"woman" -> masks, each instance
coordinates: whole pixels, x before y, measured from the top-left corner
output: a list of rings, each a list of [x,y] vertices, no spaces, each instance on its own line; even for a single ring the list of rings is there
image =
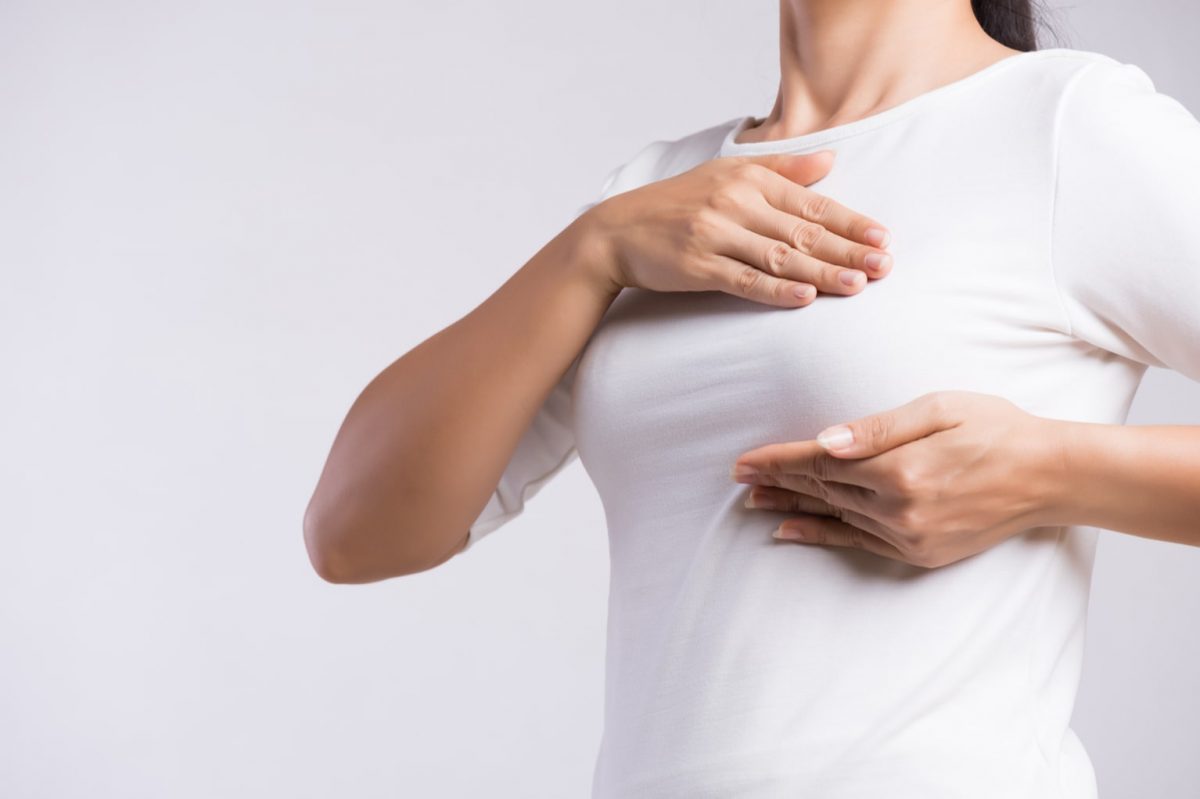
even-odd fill
[[[593,788],[594,797],[1096,797],[1093,766],[1069,724],[1080,671],[1096,527],[1200,546],[1200,428],[1122,426],[1146,366],[1163,365],[1200,380],[1200,240],[1190,232],[1200,213],[1200,122],[1134,67],[1086,50],[1036,49],[1026,3],[915,0],[782,0],[780,93],[768,117],[738,117],[675,140],[656,140],[611,174],[601,196],[484,303],[392,364],[364,390],[341,428],[305,518],[306,539],[316,570],[334,582],[365,582],[434,567],[512,519],[547,480],[579,456],[605,504],[611,553],[605,727]]]

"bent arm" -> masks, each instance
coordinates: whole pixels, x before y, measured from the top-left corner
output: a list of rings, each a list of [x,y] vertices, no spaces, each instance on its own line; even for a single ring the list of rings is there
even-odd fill
[[[315,571],[329,582],[364,583],[427,570],[443,563],[466,546],[468,527],[485,506],[519,440],[547,396],[583,348],[620,289],[608,271],[608,257],[585,212],[564,229],[473,311],[420,343],[377,375],[355,400],[337,434],[303,519],[304,540]]]
[[[1139,67],[1102,56],[1078,72],[1063,94],[1056,145],[1057,171],[1052,205],[1051,276],[1062,304],[1067,332],[1101,351],[1150,366],[1164,367],[1200,381],[1200,244],[1194,232],[1200,212],[1200,120],[1176,98],[1158,91],[1151,77]],[[1132,426],[1061,422],[1064,458],[1070,467],[1063,476],[1063,487],[1072,494],[1061,498],[1064,523],[1086,524],[1167,541],[1200,545],[1200,428],[1183,426]]]

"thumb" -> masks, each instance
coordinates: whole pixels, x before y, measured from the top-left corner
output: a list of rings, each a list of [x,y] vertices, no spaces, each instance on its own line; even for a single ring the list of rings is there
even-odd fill
[[[801,185],[808,186],[825,177],[832,168],[836,154],[834,150],[826,149],[811,153],[801,154],[776,153],[750,159],[770,168],[787,178]]]
[[[817,434],[816,440],[823,449],[836,456],[854,458],[873,456],[955,425],[954,421],[948,418],[944,410],[945,403],[933,391],[894,409],[864,417],[848,423],[829,427]]]

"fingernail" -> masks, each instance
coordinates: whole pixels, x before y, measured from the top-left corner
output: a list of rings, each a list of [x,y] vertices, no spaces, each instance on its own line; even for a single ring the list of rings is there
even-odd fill
[[[839,425],[825,429],[817,435],[817,440],[820,445],[828,450],[838,450],[846,448],[854,442],[853,430],[849,427],[844,425]]]
[[[793,527],[786,527],[782,525],[773,531],[772,536],[777,539],[795,541],[800,541],[804,540],[804,535],[802,531]]]
[[[861,272],[852,270],[844,270],[839,275],[839,281],[846,286],[855,286],[860,280]]]
[[[744,464],[736,464],[733,468],[732,473],[732,477],[739,480],[757,478],[758,472],[754,467]]]
[[[773,496],[755,494],[754,490],[748,493],[744,503],[744,507],[755,509],[776,509],[776,504]]]
[[[865,230],[864,237],[868,243],[877,247],[886,247],[890,239],[890,234],[887,230],[877,227],[872,227]]]
[[[882,253],[869,253],[864,258],[864,263],[867,267],[878,271],[882,270],[891,257]]]
[[[799,299],[806,300],[812,295],[814,289],[810,286],[796,286],[793,290],[794,295]]]

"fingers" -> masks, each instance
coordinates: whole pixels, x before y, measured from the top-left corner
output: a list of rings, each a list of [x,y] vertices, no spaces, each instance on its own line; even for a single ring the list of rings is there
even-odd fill
[[[840,459],[826,452],[818,442],[812,439],[768,444],[743,453],[737,458],[731,470],[731,477],[738,482],[776,485],[795,476],[807,477],[824,482],[845,483],[874,490],[882,484],[881,472],[886,470],[886,465],[869,459],[864,460]]]
[[[880,248],[886,247],[890,242],[890,234],[884,225],[869,217],[852,210],[834,200],[797,183],[770,169],[761,172],[761,188],[764,198],[774,207],[793,216],[818,223],[831,232],[848,240]]]
[[[717,290],[764,304],[783,307],[800,307],[809,304],[816,296],[816,289],[812,284],[774,275],[746,262],[720,254],[712,254],[708,259],[713,269],[711,280],[713,290]]]
[[[851,422],[830,427],[818,433],[817,441],[826,451],[840,458],[862,458],[878,454],[958,424],[957,414],[952,411],[950,394],[946,392],[930,392],[893,409],[861,418]]]
[[[795,281],[805,282],[813,285],[821,292],[846,295],[856,293],[866,285],[867,277],[861,270],[828,263],[820,258],[789,245],[786,241],[765,235],[731,223],[728,230],[721,240],[721,253],[754,266],[767,273]],[[821,230],[819,226],[814,226],[808,229]]]
[[[832,150],[818,156],[782,154],[753,158],[715,159],[709,165],[720,163],[719,179],[689,223],[688,238],[701,240],[695,249],[712,269],[704,277],[707,287],[769,305],[795,307],[809,304],[819,292],[851,296],[864,288],[871,277],[881,278],[891,271],[891,256],[879,246],[863,243],[863,239],[886,245],[887,232],[880,224],[794,182],[806,169],[813,174],[824,173],[832,163]]]
[[[798,478],[794,480],[785,480],[786,486],[764,485],[752,485],[745,501],[745,507],[750,508],[798,513],[813,513],[845,518],[845,513],[852,512],[867,516],[871,510],[881,506],[880,499],[871,490],[855,485]]]
[[[888,529],[866,517],[856,518],[852,513],[846,522],[832,517],[811,516],[785,520],[780,525],[775,538],[802,543],[858,549],[891,559],[912,564],[912,560],[900,549],[886,539]]]
[[[812,184],[823,178],[829,172],[835,161],[836,151],[826,149],[808,154],[776,153],[759,156],[743,157],[741,160],[762,165],[796,183],[805,186]]]
[[[827,228],[825,224],[780,210],[764,200],[761,205],[750,210],[750,215],[743,223],[746,228],[772,239],[785,242],[799,251],[825,263],[860,270],[870,277],[881,278],[891,270],[892,256],[884,250],[852,241]]]
[[[784,519],[774,537],[786,540],[863,549],[882,556],[913,563],[914,559],[901,548],[903,542],[897,534],[881,522],[855,509],[844,506],[836,499],[832,502],[813,496],[778,487],[755,485],[747,495],[744,507],[804,515],[798,518]]]
[[[753,485],[746,496],[743,506],[747,508],[795,513],[808,513],[824,515],[837,516],[838,510],[833,504],[819,497],[779,487],[764,485]]]

